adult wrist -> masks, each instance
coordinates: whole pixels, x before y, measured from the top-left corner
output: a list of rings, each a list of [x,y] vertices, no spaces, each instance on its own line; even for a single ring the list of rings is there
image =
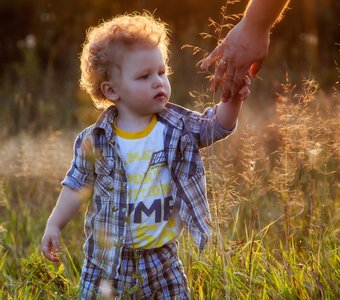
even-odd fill
[[[249,31],[252,31],[257,33],[261,32],[269,35],[272,25],[272,23],[265,19],[258,18],[258,16],[256,16],[252,15],[252,13],[247,11],[244,15],[240,22],[242,23],[244,28]]]

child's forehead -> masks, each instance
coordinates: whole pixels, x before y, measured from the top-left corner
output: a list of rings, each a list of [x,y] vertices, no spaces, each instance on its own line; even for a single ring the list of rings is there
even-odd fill
[[[150,42],[141,41],[137,41],[128,43],[125,43],[120,41],[116,41],[109,45],[110,51],[115,52],[127,53],[131,53],[136,52],[142,50],[152,50],[159,47],[158,45]]]
[[[126,45],[122,44],[118,45],[114,45],[110,50],[110,54],[113,55],[114,59],[117,63],[122,62],[126,56],[130,56],[128,57],[144,54],[157,57],[158,56],[163,57],[162,51],[158,45],[152,45],[140,43],[136,43],[132,45]]]

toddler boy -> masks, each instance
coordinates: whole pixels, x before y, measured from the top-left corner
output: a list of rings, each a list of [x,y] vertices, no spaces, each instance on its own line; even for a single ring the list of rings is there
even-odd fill
[[[210,234],[209,222],[210,216],[207,200],[205,174],[199,150],[233,133],[242,102],[249,94],[249,82],[245,79],[244,87],[236,98],[207,109],[201,114],[168,102],[172,90],[168,79],[168,31],[165,24],[146,13],[118,16],[89,30],[81,56],[81,85],[91,96],[96,107],[105,109],[96,122],[79,134],[75,141],[73,160],[65,178],[57,204],[48,220],[41,244],[42,253],[51,261],[58,261],[61,231],[79,209],[82,202],[82,195],[91,190],[91,196],[85,218],[85,242],[84,247],[85,259],[81,274],[80,299],[97,299],[105,285],[117,296],[132,295],[137,299],[190,299],[187,280],[177,253],[179,237],[184,227],[191,233],[199,248],[203,251]]]

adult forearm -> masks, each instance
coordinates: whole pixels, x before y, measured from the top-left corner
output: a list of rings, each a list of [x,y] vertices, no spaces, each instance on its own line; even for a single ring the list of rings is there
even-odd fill
[[[251,0],[248,5],[244,15],[243,20],[245,22],[250,26],[254,27],[259,30],[269,30],[274,24],[277,20],[279,20],[284,10],[287,6],[290,0]]]
[[[57,226],[61,231],[65,226],[72,218],[78,211],[81,205],[82,201],[81,197],[79,192],[72,189],[66,186],[64,186],[59,196],[57,203],[50,216],[48,220],[47,225]]]

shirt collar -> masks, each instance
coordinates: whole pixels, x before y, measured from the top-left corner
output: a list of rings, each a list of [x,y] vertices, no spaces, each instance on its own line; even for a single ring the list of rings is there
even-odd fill
[[[183,129],[183,122],[182,118],[185,111],[181,106],[171,103],[167,103],[164,109],[158,114],[159,118],[162,122],[181,130]],[[113,141],[115,134],[113,129],[114,119],[117,116],[118,112],[117,108],[114,106],[110,106],[102,112],[95,123],[94,128],[95,130],[100,129],[104,130],[106,136],[108,141]]]
[[[115,134],[113,129],[113,125],[114,119],[116,116],[118,112],[116,107],[114,106],[110,106],[101,113],[94,125],[94,130],[104,130],[106,137],[108,141],[113,141],[113,138]]]
[[[183,115],[183,109],[181,106],[171,103],[167,103],[164,109],[158,114],[159,118],[162,122],[181,130],[183,129],[183,119],[182,121]]]

